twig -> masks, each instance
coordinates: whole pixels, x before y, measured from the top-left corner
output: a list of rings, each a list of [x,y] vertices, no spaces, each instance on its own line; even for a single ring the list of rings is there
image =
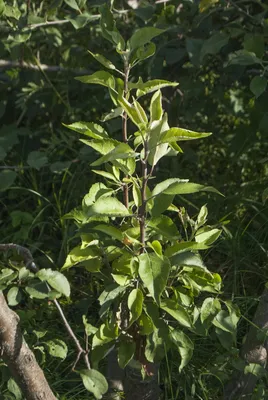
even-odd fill
[[[66,68],[61,66],[57,66],[44,64],[40,64],[40,67],[37,65],[23,61],[22,62],[16,61],[12,61],[1,59],[0,60],[0,68],[14,68],[29,69],[39,71],[41,67],[42,72],[43,71],[52,72],[71,72],[78,75],[90,74],[93,72],[92,71],[81,69],[74,69]]]
[[[7,244],[0,244],[0,251],[2,252],[6,252],[10,250],[16,250],[18,254],[22,257],[26,267],[27,268],[32,271],[34,272],[38,272],[38,268],[35,263],[31,253],[28,249],[19,245],[11,243]]]
[[[53,21],[48,21],[40,23],[34,24],[32,24],[28,26],[29,30],[33,30],[37,28],[42,27],[56,25],[61,25],[70,22],[70,20],[57,20]]]
[[[77,349],[77,357],[74,364],[73,369],[74,369],[82,353],[86,365],[88,369],[90,369],[90,365],[88,357],[88,351],[84,350],[72,329],[64,314],[62,309],[60,305],[55,298],[53,301],[60,315],[66,329],[70,336],[73,340]],[[38,268],[35,263],[32,255],[30,251],[26,248],[16,244],[11,243],[7,244],[0,244],[0,251],[5,252],[9,250],[16,250],[18,254],[22,257],[25,264],[28,269],[34,272],[38,272]],[[48,290],[52,290],[51,289],[47,283]]]

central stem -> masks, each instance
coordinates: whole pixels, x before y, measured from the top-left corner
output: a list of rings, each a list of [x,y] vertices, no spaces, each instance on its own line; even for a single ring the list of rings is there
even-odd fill
[[[129,64],[127,59],[125,59],[124,62],[124,96],[127,97],[128,89],[128,82],[130,70]],[[124,110],[122,118],[122,126],[123,142],[126,143],[128,142],[127,127],[127,114]],[[129,200],[128,187],[129,186],[125,183],[123,187],[123,191],[124,203],[125,207],[128,208]]]
[[[144,158],[141,159],[142,175],[141,199],[141,205],[139,209],[140,232],[140,241],[142,245],[141,251],[141,255],[145,250],[145,232],[146,210],[146,193],[148,178],[148,170],[147,166],[148,152],[148,144],[146,139],[144,142]]]

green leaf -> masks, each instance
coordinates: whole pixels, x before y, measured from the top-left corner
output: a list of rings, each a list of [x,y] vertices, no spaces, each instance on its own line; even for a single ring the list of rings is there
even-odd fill
[[[172,203],[174,199],[174,195],[170,195],[160,194],[154,198],[153,201],[153,206],[151,210],[151,212],[152,216],[156,217],[160,215],[169,208]]]
[[[186,47],[189,57],[190,60],[192,64],[198,67],[200,66],[200,57],[202,46],[203,48],[204,40],[202,39],[186,38]]]
[[[178,239],[180,236],[178,230],[178,229],[174,223],[171,218],[170,218],[165,215],[162,215],[158,217],[153,217],[149,220],[148,224],[148,228],[149,227],[158,234],[162,235],[167,238],[174,240]]]
[[[35,275],[42,281],[47,281],[47,283],[60,293],[64,294],[67,297],[71,296],[70,295],[70,287],[69,283],[67,279],[63,274],[58,271],[54,271],[49,268],[50,269],[42,269]]]
[[[146,114],[143,108],[138,101],[134,98],[133,99],[134,107],[136,108],[138,115],[140,119],[140,122],[141,120],[143,125],[144,123],[145,127],[148,123],[148,119]]]
[[[210,229],[212,230],[205,231],[201,233],[197,233],[195,237],[195,241],[198,243],[203,243],[208,246],[215,242],[219,237],[222,231],[219,229]]]
[[[150,105],[150,123],[157,120],[161,120],[163,114],[162,103],[162,94],[160,90],[158,90],[152,97]]]
[[[153,249],[157,256],[161,257],[163,256],[162,247],[161,243],[157,240],[155,240],[151,243],[149,242],[147,243],[149,247],[151,247]]]
[[[109,180],[117,183],[120,182],[113,174],[106,171],[94,170],[91,171],[98,175],[102,176],[108,180],[109,182]]]
[[[137,94],[138,97],[142,96],[149,93],[156,91],[165,87],[175,87],[179,85],[179,83],[169,81],[165,80],[156,79],[154,80],[150,80],[144,83],[141,79],[136,83],[129,82],[129,88],[130,90],[134,89],[138,89]]]
[[[144,299],[142,291],[139,289],[133,289],[129,295],[128,298],[128,307],[131,313],[130,321],[130,325],[131,324],[139,318],[142,312],[143,305],[143,301]]]
[[[236,327],[233,322],[231,317],[227,311],[223,310],[221,310],[221,312],[220,310],[214,319],[213,319],[212,323],[217,327],[223,330],[224,331],[231,333],[233,335],[235,335],[236,329]]]
[[[208,9],[220,1],[218,0],[201,0],[199,4],[199,9],[201,13],[205,12]]]
[[[42,167],[44,166],[48,163],[48,159],[45,153],[40,151],[32,151],[34,152],[29,153],[27,161],[28,165],[38,170]]]
[[[116,69],[115,65],[110,61],[100,54],[95,54],[88,50],[88,51],[98,62],[104,66],[109,69],[113,69],[112,70]]]
[[[246,66],[256,64],[260,64],[261,62],[262,61],[258,58],[256,56],[254,53],[246,51],[247,50],[240,50],[238,51],[233,53],[229,56],[230,58],[228,64],[227,62],[227,66],[232,65],[239,65]]]
[[[123,239],[123,233],[118,229],[112,226],[108,225],[101,224],[94,227],[93,229],[104,233],[120,241],[124,240]]]
[[[107,326],[104,324],[102,324],[99,328],[95,335],[93,337],[92,344],[92,348],[94,348],[110,342],[114,340],[118,335],[118,327],[112,326],[114,327]]]
[[[104,163],[105,163],[120,159],[127,159],[131,157],[135,157],[135,153],[133,149],[126,143],[121,143],[108,153],[103,156],[91,164],[93,166],[98,166]]]
[[[57,358],[64,359],[66,358],[68,351],[67,345],[62,340],[58,339],[54,339],[46,342],[45,343],[46,346],[50,355]]]
[[[2,0],[0,0],[0,16],[4,13],[5,9],[5,2]]]
[[[31,298],[44,299],[48,297],[48,294],[49,290],[45,283],[43,282],[37,281],[33,281],[25,288],[26,292],[30,295]]]
[[[192,140],[197,139],[201,139],[209,136],[213,133],[202,133],[191,131],[186,129],[178,128],[174,127],[165,132],[161,137],[160,143],[170,143],[180,141]]]
[[[19,387],[13,378],[10,378],[7,383],[7,385],[8,391],[14,395],[16,400],[22,400],[23,398],[21,391]]]
[[[85,76],[77,77],[75,79],[88,84],[96,84],[104,86],[110,88],[115,89],[115,79],[113,75],[106,71],[98,71],[94,73],[95,74]]]
[[[219,300],[209,297],[205,299],[201,307],[201,314],[200,312],[201,317],[201,321],[202,323],[206,322],[206,325],[210,324],[214,318],[221,309],[221,305],[219,301]],[[208,320],[208,324],[207,322]]]
[[[170,336],[163,334],[163,330],[159,329],[155,329],[151,335],[147,336],[145,352],[146,359],[150,362],[158,362],[160,361],[164,358],[169,347],[169,337]]]
[[[169,275],[170,268],[170,264],[169,260],[165,257],[161,258],[155,254],[151,253],[149,254],[142,254],[138,257],[139,259],[139,275],[148,291],[155,300],[158,305],[160,302],[160,297],[166,285],[167,280]]]
[[[177,347],[181,357],[181,362],[179,368],[179,372],[181,372],[184,367],[188,364],[191,359],[193,355],[193,351],[194,347],[193,343],[189,337],[183,332],[180,330],[173,329],[172,331],[171,329],[170,336],[171,340]]]
[[[129,216],[130,214],[128,210],[120,201],[115,198],[110,197],[108,198],[101,198],[96,201],[92,206],[88,207],[87,212],[86,210],[87,214],[88,217],[96,215],[115,216],[120,217]]]
[[[120,52],[125,49],[125,42],[123,38],[116,27],[116,24],[114,20],[113,15],[109,8],[107,4],[103,5],[99,8],[101,14],[100,25],[102,34],[104,38],[105,38],[117,46],[117,50]]]
[[[148,156],[148,163],[155,166],[161,158],[167,154],[168,150],[168,144],[164,143],[165,144],[159,144],[159,140],[163,132],[169,129],[169,126],[167,120],[167,114],[165,113],[163,117],[160,121],[153,121],[150,126],[150,129],[148,133],[149,137],[148,144],[149,155]]]
[[[93,246],[87,247],[85,249],[81,249],[81,246],[76,246],[76,247],[72,249],[70,253],[69,253],[63,266],[61,269],[62,271],[70,268],[78,264],[82,265],[83,266],[84,264],[87,270],[87,265],[91,265],[91,264],[87,264],[88,262],[92,262],[92,266],[93,268],[89,271],[94,272],[95,272],[99,271],[101,264],[101,259],[99,256],[99,251],[94,248]]]
[[[162,301],[161,302],[160,307],[169,314],[175,319],[183,326],[190,328],[192,327],[192,322],[190,316],[184,308],[175,301],[173,300],[167,299]]]
[[[124,369],[134,356],[135,352],[136,346],[135,342],[128,340],[122,340],[119,345],[118,352],[118,362],[121,369]]]
[[[118,103],[120,104],[134,124],[139,127],[143,125],[144,123],[142,119],[135,106],[130,103],[123,97],[122,97],[118,99]]]
[[[93,369],[89,370],[83,370],[79,371],[79,373],[82,379],[84,385],[86,389],[94,395],[96,399],[102,399],[103,395],[108,391],[108,384],[104,376],[99,372],[96,370]]]
[[[141,196],[141,192],[138,186],[134,183],[133,182],[132,193],[134,202],[136,207],[139,207],[141,205],[142,201]]]
[[[67,127],[67,128],[77,132],[84,135],[91,137],[94,139],[100,139],[107,138],[108,136],[107,132],[105,131],[103,127],[97,124],[90,122],[86,122],[80,121],[68,125],[63,123],[63,126]]]
[[[139,333],[142,335],[149,335],[153,332],[155,328],[153,324],[152,320],[147,314],[143,313],[142,314],[138,320],[137,323],[139,327]]]
[[[222,48],[228,44],[229,38],[225,33],[221,32],[217,32],[207,40],[204,43],[201,49],[200,56],[200,61],[202,62],[205,56],[209,54],[213,54],[214,55],[219,53]]]
[[[204,191],[215,192],[213,193],[221,194],[216,189],[210,186],[206,186],[194,183],[189,183],[188,180],[184,180],[179,178],[170,178],[156,185],[152,192],[152,197],[153,197],[161,193],[168,194],[166,195],[190,194],[199,192]]]
[[[84,314],[82,317],[84,326],[85,328],[85,332],[87,336],[91,336],[93,334],[94,336],[98,330],[97,328],[90,324],[87,320],[86,316]]]
[[[76,0],[65,0],[63,1],[73,9],[77,11],[80,11],[78,4],[77,4]]]
[[[265,377],[267,374],[266,370],[262,365],[255,363],[250,363],[250,364],[245,366],[244,371],[245,375],[250,374],[252,374],[259,378]]]
[[[150,42],[145,45],[140,47],[139,47],[131,53],[130,61],[131,65],[135,64],[137,62],[142,61],[154,55],[156,50],[156,47],[154,43]]]
[[[15,172],[11,170],[5,170],[0,172],[0,191],[4,191],[5,190],[13,184],[17,176],[16,172]]]
[[[248,51],[256,54],[256,56],[262,58],[265,50],[265,42],[264,35],[262,34],[255,34],[251,32],[245,35],[243,45],[244,49]]]
[[[197,218],[197,226],[198,228],[202,226],[206,223],[208,214],[208,210],[206,206],[207,205],[203,205],[200,210]]]
[[[251,80],[250,85],[250,89],[251,91],[255,96],[257,98],[261,95],[266,91],[267,84],[267,80],[265,77],[261,76],[256,76]]]
[[[7,296],[7,298],[9,306],[15,306],[19,304],[22,298],[21,292],[20,291],[18,287],[13,287],[8,291]]]
[[[70,23],[72,24],[75,29],[80,29],[87,25],[88,21],[89,22],[95,21],[99,19],[99,15],[93,15],[85,13],[78,15],[74,18],[69,19]]]
[[[154,27],[145,27],[139,29],[133,34],[128,43],[129,43],[130,50],[132,51],[139,47],[143,46],[147,43],[149,42],[155,37],[163,33],[165,31]]]

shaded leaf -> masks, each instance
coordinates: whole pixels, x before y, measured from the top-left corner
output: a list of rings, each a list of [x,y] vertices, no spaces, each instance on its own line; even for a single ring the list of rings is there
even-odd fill
[[[177,347],[181,357],[181,362],[179,368],[179,372],[181,372],[184,367],[188,364],[191,359],[193,355],[193,351],[194,347],[193,343],[191,340],[183,331],[174,329],[170,331],[170,336],[171,340]]]
[[[251,91],[255,96],[257,98],[261,95],[266,91],[267,83],[267,79],[263,76],[256,76],[251,80],[250,85],[250,89]]]
[[[130,321],[130,325],[131,324],[139,318],[142,312],[143,305],[143,301],[144,299],[142,291],[139,289],[133,289],[130,293],[128,297],[128,307],[131,313]]]
[[[137,30],[132,36],[129,41],[130,50],[132,51],[139,47],[140,47],[151,41],[153,38],[163,33],[165,31],[164,30],[153,27],[145,27]]]
[[[131,360],[133,357],[135,353],[136,346],[135,342],[128,340],[122,340],[119,345],[118,352],[118,362],[121,369],[124,369]]]
[[[5,190],[13,184],[17,176],[16,172],[11,170],[5,170],[0,172],[0,191],[4,191]]]
[[[29,153],[27,161],[28,165],[38,170],[42,167],[46,165],[48,163],[48,159],[45,153],[40,151],[34,151],[30,153]]]

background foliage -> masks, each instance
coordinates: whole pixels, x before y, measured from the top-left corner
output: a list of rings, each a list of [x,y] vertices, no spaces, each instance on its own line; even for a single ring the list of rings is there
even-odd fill
[[[206,252],[206,265],[223,276],[225,296],[239,305],[242,315],[239,325],[238,346],[247,329],[247,320],[251,318],[267,276],[267,225],[268,149],[268,93],[266,89],[268,70],[268,7],[263,1],[221,1],[213,0],[191,1],[117,1],[112,3],[119,30],[128,39],[136,28],[153,25],[167,31],[154,40],[157,46],[157,53],[134,71],[145,79],[160,78],[180,82],[179,88],[169,88],[164,90],[164,107],[169,114],[170,124],[198,131],[213,132],[213,136],[203,142],[188,142],[184,148],[185,156],[160,162],[157,179],[170,176],[177,176],[215,186],[226,198],[200,195],[185,199],[181,196],[178,205],[187,207],[193,217],[206,201],[210,214],[210,222],[223,227],[225,234],[212,253]],[[74,244],[75,226],[63,216],[78,205],[91,184],[95,182],[96,176],[90,173],[89,165],[95,158],[93,152],[78,141],[78,137],[61,125],[80,120],[97,122],[111,107],[110,99],[99,86],[82,85],[73,77],[92,73],[99,69],[98,63],[87,51],[100,52],[113,62],[117,62],[109,45],[100,35],[98,6],[105,1],[70,0],[47,2],[14,0],[12,4],[0,0],[0,31],[1,35],[0,54],[0,143],[1,243],[14,242],[30,247],[40,266],[58,269],[63,265],[67,254]],[[179,362],[175,354],[163,364],[160,375],[167,399],[186,398],[214,399],[221,396],[221,385],[235,365],[236,353],[224,351],[216,338],[196,340],[193,360],[180,375],[179,387],[177,382]],[[58,365],[47,342],[58,340],[59,323],[51,304],[37,303],[25,298],[16,308],[22,318],[27,338],[37,351],[55,390],[65,395],[61,399],[82,398],[85,393],[82,385],[74,387],[69,366],[72,349],[65,360],[65,353],[58,353]],[[68,307],[71,323],[78,326],[82,315],[88,311],[88,318],[93,324],[98,323],[97,298],[101,290],[91,278],[73,274],[70,269],[73,297]],[[116,138],[120,134],[121,122],[115,118],[104,123],[109,132]],[[8,398],[14,398],[9,379],[7,372],[2,369],[2,384]],[[55,332],[46,329],[53,324]],[[40,332],[35,333],[37,323],[40,327]]]

